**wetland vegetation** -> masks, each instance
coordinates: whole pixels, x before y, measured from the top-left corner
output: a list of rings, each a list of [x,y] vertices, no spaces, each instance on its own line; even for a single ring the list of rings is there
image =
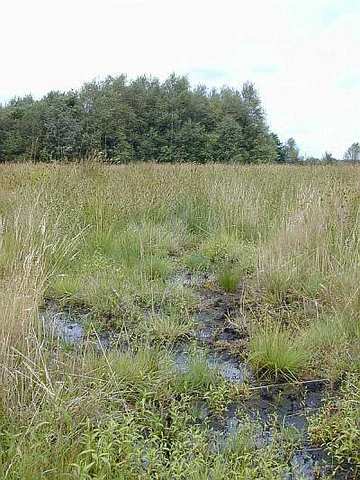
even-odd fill
[[[160,165],[151,163],[110,166],[94,160],[75,164],[5,164],[0,166],[0,282],[0,477],[6,479],[189,479],[193,480],[358,478],[360,453],[360,291],[360,171],[357,166],[221,165]]]

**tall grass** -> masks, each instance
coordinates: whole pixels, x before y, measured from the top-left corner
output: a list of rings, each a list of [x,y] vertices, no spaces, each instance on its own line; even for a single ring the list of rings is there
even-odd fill
[[[281,328],[277,325],[271,326],[261,327],[254,332],[250,337],[249,350],[249,360],[258,370],[267,373],[273,373],[276,377],[283,376],[294,377],[303,369],[304,371],[309,356],[305,345],[303,344],[289,332]]]
[[[109,166],[88,162],[70,165],[0,165],[0,452],[0,473],[3,478],[40,478],[46,471],[49,478],[109,478],[142,478],[169,478],[169,470],[173,478],[200,478],[205,466],[210,476],[221,471],[221,478],[235,478],[236,468],[252,478],[271,478],[272,458],[248,452],[240,459],[212,454],[206,439],[189,416],[192,395],[208,399],[218,387],[219,379],[202,361],[193,362],[187,375],[177,378],[161,348],[189,337],[192,326],[191,317],[200,302],[195,291],[171,282],[173,272],[187,270],[203,275],[217,273],[220,286],[240,297],[239,283],[247,293],[241,300],[241,313],[250,335],[245,350],[256,369],[290,377],[344,371],[358,360],[360,297],[359,289],[360,271],[360,170],[353,166],[319,167],[203,165],[145,165]],[[121,341],[131,346],[129,352],[116,355],[85,348],[73,355],[59,345],[50,348],[37,314],[46,297],[90,311],[102,329],[117,328]],[[336,354],[337,368],[327,368],[331,348]],[[120,437],[124,450],[122,468],[116,453]],[[270,462],[260,465],[260,457]],[[19,431],[25,441],[18,442]]]

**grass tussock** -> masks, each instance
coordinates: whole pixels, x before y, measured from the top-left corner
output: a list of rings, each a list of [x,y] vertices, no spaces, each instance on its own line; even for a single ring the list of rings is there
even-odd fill
[[[145,335],[148,335],[152,340],[165,343],[173,343],[182,338],[189,336],[194,326],[190,318],[187,318],[185,314],[180,316],[175,314],[171,314],[165,315],[153,314],[148,320],[144,322]]]
[[[275,377],[284,376],[295,377],[301,370],[305,370],[309,357],[309,353],[306,345],[299,341],[296,333],[288,331],[276,325],[272,325],[264,327],[260,327],[251,335],[249,345],[249,360],[257,369],[263,372],[275,375]]]
[[[217,278],[220,287],[227,292],[232,293],[236,291],[239,285],[242,276],[240,271],[232,265],[228,265],[223,267],[219,272]]]
[[[178,372],[168,351],[193,338],[194,318],[204,296],[211,308],[212,296],[217,295],[219,315],[223,298],[234,300],[234,317],[241,319],[238,330],[240,339],[233,351],[252,365],[256,373],[289,380],[323,376],[336,380],[344,378],[344,372],[352,372],[338,400],[320,415],[313,425],[313,439],[325,445],[340,463],[349,458],[354,465],[358,462],[358,379],[360,292],[360,225],[359,221],[360,170],[353,166],[312,166],[296,169],[289,166],[183,165],[132,165],[114,166],[85,162],[70,165],[6,164],[0,166],[0,478],[10,479],[118,479],[285,478],[289,473],[290,444],[280,435],[272,435],[272,445],[254,445],[248,436],[255,423],[248,421],[231,447],[222,450],[213,447],[211,426],[194,415],[194,404],[205,402],[209,409],[223,410],[230,398],[230,385],[199,355],[192,356],[185,372]],[[117,347],[111,351],[94,346],[66,348],[49,340],[38,315],[46,300],[89,316],[92,322],[90,337],[113,331],[118,337]],[[194,286],[173,282],[178,272],[193,272],[200,282]]]
[[[180,376],[176,387],[180,392],[189,393],[204,393],[221,382],[221,378],[217,370],[209,365],[204,355],[200,353],[191,356],[188,363],[186,373]]]

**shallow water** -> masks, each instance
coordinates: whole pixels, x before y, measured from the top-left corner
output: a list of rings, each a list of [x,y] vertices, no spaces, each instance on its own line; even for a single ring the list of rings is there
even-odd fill
[[[272,430],[275,424],[282,427],[290,427],[298,439],[298,448],[289,460],[288,466],[289,470],[284,479],[289,480],[297,479],[308,480],[314,480],[322,478],[332,471],[331,460],[322,448],[314,448],[309,442],[307,434],[307,418],[316,412],[322,406],[325,396],[326,384],[322,382],[316,382],[297,386],[286,385],[259,389],[247,399],[232,403],[224,414],[219,417],[214,417],[211,421],[214,434],[214,448],[222,450],[227,447],[244,426],[244,418],[252,418],[260,428],[256,432],[254,440],[258,447],[271,443],[273,434]]]
[[[247,364],[240,361],[227,353],[214,351],[204,351],[200,350],[201,354],[206,361],[209,367],[214,369],[225,379],[234,383],[243,383],[250,380],[252,374],[251,370]],[[183,373],[187,373],[191,354],[185,348],[179,346],[174,355],[174,362],[176,371]]]
[[[190,285],[196,285],[201,301],[195,319],[197,326],[194,337],[200,346],[206,348],[204,355],[209,366],[216,369],[228,382],[253,384],[255,388],[249,398],[231,404],[224,415],[220,417],[211,415],[205,403],[197,407],[199,418],[209,422],[214,433],[213,449],[225,449],[243,426],[244,416],[253,420],[262,427],[255,440],[258,446],[272,442],[272,429],[275,423],[279,426],[293,429],[299,440],[299,446],[289,460],[288,471],[284,479],[289,480],[315,480],[323,477],[332,470],[331,461],[322,448],[315,448],[310,444],[307,432],[308,424],[308,417],[317,412],[322,405],[326,394],[327,385],[323,382],[311,382],[301,385],[288,384],[258,388],[255,377],[247,364],[242,362],[231,353],[234,346],[240,348],[244,334],[234,327],[229,320],[238,309],[239,302],[236,296],[216,291],[204,291],[200,281],[192,281],[191,274],[181,277]],[[184,374],[187,370],[189,356],[185,349],[180,349],[175,356],[176,369]],[[220,344],[221,351],[217,350]]]
[[[198,412],[195,416],[202,420],[206,420],[211,426],[214,436],[212,448],[224,449],[244,425],[244,416],[254,420],[262,427],[254,439],[257,445],[265,445],[272,441],[272,429],[275,421],[278,426],[296,429],[299,440],[299,446],[289,461],[289,470],[283,480],[315,480],[323,477],[331,470],[331,460],[321,448],[315,448],[310,444],[307,432],[308,426],[308,417],[315,413],[323,405],[328,385],[323,382],[309,382],[301,385],[287,384],[268,386],[260,386],[248,364],[240,359],[239,354],[242,342],[246,336],[246,332],[239,331],[230,321],[232,315],[239,310],[239,297],[214,290],[204,289],[204,283],[210,279],[207,274],[194,274],[184,271],[171,278],[172,284],[193,287],[200,295],[200,305],[194,317],[196,328],[193,333],[192,348],[195,339],[198,352],[203,355],[209,367],[214,369],[226,380],[232,383],[241,384],[245,383],[250,386],[251,394],[249,398],[244,398],[232,403],[221,417],[211,414],[204,401],[197,406]],[[80,346],[89,340],[86,331],[86,325],[89,319],[89,312],[67,308],[61,308],[55,303],[48,302],[42,313],[43,328],[49,335],[73,346]],[[188,372],[191,353],[188,343],[174,346],[173,357],[176,371],[180,373]],[[95,342],[99,350],[112,348],[111,333],[96,335]],[[347,478],[345,475],[337,478]]]
[[[67,308],[62,308],[54,302],[48,302],[41,313],[41,318],[45,334],[50,337],[72,346],[80,346],[86,341],[90,340],[89,336],[87,335],[86,328],[90,316],[89,312],[74,310],[69,307]],[[110,347],[110,334],[102,333],[94,337],[96,346],[101,349],[106,349]]]
[[[245,363],[238,360],[227,353],[219,352],[208,353],[207,359],[209,366],[216,368],[223,377],[227,380],[234,383],[243,383],[246,381],[250,381],[252,374],[250,367]]]
[[[323,404],[326,393],[327,384],[321,381],[316,383],[316,381],[300,385],[292,384],[264,387],[260,388],[251,398],[246,404],[246,408],[251,416],[253,411],[263,422],[269,422],[272,416],[276,416],[282,426],[291,426],[300,431],[305,432],[307,428],[307,422],[306,417],[317,411]]]

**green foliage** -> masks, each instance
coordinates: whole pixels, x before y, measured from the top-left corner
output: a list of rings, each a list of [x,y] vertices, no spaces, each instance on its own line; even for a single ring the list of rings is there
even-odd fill
[[[330,348],[334,352],[340,347],[346,343],[349,337],[349,334],[353,335],[352,328],[353,322],[352,320],[341,315],[326,315],[319,319],[315,319],[306,332],[306,342],[308,346],[316,351],[322,350],[329,351]]]
[[[173,75],[162,83],[156,78],[142,76],[130,81],[124,75],[84,84],[80,90],[65,92],[51,92],[38,101],[29,96],[11,100],[7,106],[0,106],[0,161],[18,160],[24,158],[34,161],[48,161],[78,158],[96,153],[100,158],[109,160],[114,163],[127,163],[131,161],[196,162],[205,163],[211,161],[246,163],[256,163],[278,161],[276,146],[266,124],[260,100],[253,84],[246,83],[241,92],[226,87],[219,91],[207,89],[203,87],[192,88],[187,78]]]
[[[299,151],[299,149],[296,144],[295,140],[293,138],[289,138],[285,144],[284,147],[284,157],[286,162],[289,163],[296,163],[300,161],[301,159]]]
[[[153,279],[166,279],[169,275],[171,271],[172,267],[171,262],[167,259],[155,256],[150,256],[143,259],[142,264],[144,271],[148,278]]]
[[[360,161],[360,144],[358,141],[357,143],[353,143],[347,150],[344,155],[344,160],[355,162],[356,162]]]
[[[180,315],[173,312],[167,315],[154,314],[146,321],[139,327],[145,330],[145,335],[147,335],[151,338],[150,339],[165,343],[171,343],[190,334],[193,327],[193,323],[190,319],[186,318],[184,314]]]
[[[293,272],[286,270],[273,270],[266,273],[263,283],[266,290],[266,298],[269,303],[274,304],[280,304],[286,302],[288,298],[294,295],[294,285]]]
[[[52,405],[42,405],[41,414],[32,415],[32,429],[26,429],[20,422],[17,431],[9,427],[0,438],[0,474],[5,478],[31,480],[45,476],[52,480],[62,479],[85,480],[95,479],[110,480],[166,479],[183,480],[187,479],[198,480],[214,479],[233,480],[282,479],[288,471],[288,457],[295,448],[284,443],[287,436],[273,429],[271,435],[273,439],[271,445],[257,445],[255,438],[262,434],[260,425],[245,417],[241,419],[241,428],[228,440],[221,442],[214,438],[206,422],[197,423],[193,415],[193,403],[188,396],[184,395],[177,400],[170,398],[165,402],[154,402],[145,398],[135,400],[131,408],[118,411],[110,408],[102,418],[82,419],[73,411],[67,412],[64,405],[51,412]],[[107,401],[97,399],[103,409]]]
[[[132,352],[119,353],[111,352],[107,358],[102,360],[103,365],[105,360],[117,384],[128,390],[131,397],[137,394],[133,392],[142,392],[148,388],[154,388],[155,384],[168,381],[171,374],[171,364],[169,355],[163,351],[150,348],[146,346],[134,353]],[[106,365],[104,365],[105,372],[107,370]]]
[[[192,271],[204,271],[208,270],[211,264],[209,258],[203,255],[197,253],[193,253],[186,256],[183,261],[184,261],[185,266]]]
[[[61,479],[223,479],[282,479],[300,475],[293,465],[294,450],[298,451],[292,431],[267,424],[265,433],[258,421],[233,417],[235,404],[257,409],[262,384],[298,380],[329,378],[334,385],[344,382],[344,391],[328,389],[334,397],[314,424],[312,442],[324,444],[339,462],[359,463],[358,406],[360,280],[359,171],[351,166],[309,166],[299,169],[287,166],[207,165],[147,165],[105,166],[96,161],[69,165],[6,164],[1,166],[0,326],[0,478],[33,480],[38,478]],[[77,347],[53,341],[39,325],[39,308],[45,304],[53,314],[70,313],[68,319],[81,323],[88,335]],[[222,93],[227,113],[240,121],[243,114],[232,91]],[[105,142],[108,154],[119,156],[125,126]],[[235,295],[226,295],[215,286],[212,275],[224,271],[223,286],[231,290],[241,276],[242,286]],[[185,82],[178,85],[180,98],[176,108],[183,109],[192,99]],[[237,361],[244,364],[245,384],[230,376]],[[218,110],[208,117],[200,107],[205,100],[199,92],[197,115],[210,125]],[[199,343],[209,331],[209,356],[199,353]],[[104,113],[103,124],[119,121],[108,97],[109,119]],[[257,113],[257,103],[251,88],[246,93],[248,105]],[[279,392],[273,410],[280,410],[289,397]],[[143,108],[135,102],[145,80],[140,81],[132,101],[134,110]],[[142,101],[155,101],[157,85],[151,82],[152,96]],[[152,143],[145,143],[141,155],[150,155]],[[256,375],[247,374],[248,353]],[[187,350],[191,360],[181,363],[178,357]],[[218,360],[211,360],[213,350],[224,349]],[[191,335],[197,325],[202,329],[203,337]],[[124,81],[110,87],[123,93]],[[166,86],[174,93],[175,79]],[[217,138],[213,133],[211,147],[215,149]],[[264,371],[279,381],[261,376]],[[226,361],[227,351],[236,363]],[[170,156],[164,144],[160,150]],[[95,335],[104,340],[100,347]]]
[[[221,283],[220,277],[224,276],[224,282],[226,283],[226,276],[230,279],[231,276],[234,282],[239,281],[241,276],[254,272],[256,264],[257,254],[255,244],[244,241],[236,236],[221,232],[209,236],[200,246],[200,256],[206,258],[210,262],[221,265],[218,275],[218,279]]]

